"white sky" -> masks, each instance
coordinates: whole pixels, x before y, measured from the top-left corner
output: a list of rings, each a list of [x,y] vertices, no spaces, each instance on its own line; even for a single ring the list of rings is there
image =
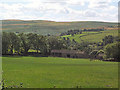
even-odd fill
[[[44,20],[61,21],[102,21],[113,22],[117,22],[118,20],[118,1],[120,0],[0,0],[0,18],[1,20],[6,19],[13,19],[30,20]]]

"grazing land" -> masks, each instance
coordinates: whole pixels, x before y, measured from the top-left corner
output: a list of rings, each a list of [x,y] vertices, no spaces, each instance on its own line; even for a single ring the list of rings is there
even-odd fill
[[[84,88],[117,88],[118,86],[118,63],[116,62],[111,62],[95,61],[91,61],[88,59],[77,59],[67,58],[49,57],[29,57],[25,56],[27,57],[2,57],[3,67],[2,67],[4,72],[3,73],[3,79],[5,79],[5,84],[6,86],[15,85],[19,85],[22,81],[24,89],[25,88],[33,88],[31,87],[38,88],[51,88],[55,86],[58,88],[70,88],[78,86]]]
[[[10,32],[23,33],[21,32],[26,33],[35,33],[45,35],[49,34],[56,35],[60,33],[65,32],[72,29],[77,29],[92,28],[101,28],[106,27],[110,26],[108,27],[113,27],[117,25],[117,23],[102,22],[92,21],[86,21],[70,22],[56,22],[52,21],[38,20],[27,20],[29,21],[21,20],[2,20],[2,30],[5,32]]]
[[[70,38],[70,40],[74,39],[76,41],[80,43],[83,41],[94,42],[98,42],[102,41],[102,39],[106,36],[110,35],[114,36],[118,36],[118,30],[116,29],[112,30],[108,30],[97,32],[98,31],[94,32],[90,32],[86,31],[88,32],[84,32],[81,34],[75,34],[74,36],[70,35],[65,35],[61,37],[63,37],[68,38],[66,37]]]

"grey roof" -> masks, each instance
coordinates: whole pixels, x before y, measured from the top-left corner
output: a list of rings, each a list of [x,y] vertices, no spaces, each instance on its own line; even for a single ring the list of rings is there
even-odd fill
[[[79,50],[52,50],[51,53],[64,53],[75,54],[75,53],[78,54],[84,54],[84,52]]]

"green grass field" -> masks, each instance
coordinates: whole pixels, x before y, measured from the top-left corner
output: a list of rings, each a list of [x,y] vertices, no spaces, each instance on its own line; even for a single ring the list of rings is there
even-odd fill
[[[64,38],[69,37],[71,41],[73,39],[80,43],[83,41],[81,40],[85,41],[94,42],[98,42],[102,41],[103,38],[108,35],[117,36],[118,36],[118,30],[104,30],[106,31],[96,32],[84,32],[81,34],[77,34],[73,36],[69,35],[62,36],[62,37],[66,37]]]
[[[47,57],[3,57],[2,60],[3,63],[2,66],[4,72],[3,73],[3,79],[5,79],[5,83],[7,86],[14,85],[19,85],[22,81],[24,89],[25,88],[51,88],[54,86],[56,86],[58,88],[73,88],[77,86],[77,85],[82,87],[83,88],[117,88],[118,86],[118,63],[116,62],[112,62],[94,61],[89,61],[89,59],[79,59],[65,58]]]

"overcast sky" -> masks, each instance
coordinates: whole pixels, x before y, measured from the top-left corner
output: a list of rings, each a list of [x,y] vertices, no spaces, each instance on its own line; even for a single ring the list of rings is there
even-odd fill
[[[0,0],[0,18],[1,20],[6,19],[13,19],[30,20],[44,20],[61,21],[102,21],[113,22],[117,22],[118,12],[118,1],[120,0]]]

